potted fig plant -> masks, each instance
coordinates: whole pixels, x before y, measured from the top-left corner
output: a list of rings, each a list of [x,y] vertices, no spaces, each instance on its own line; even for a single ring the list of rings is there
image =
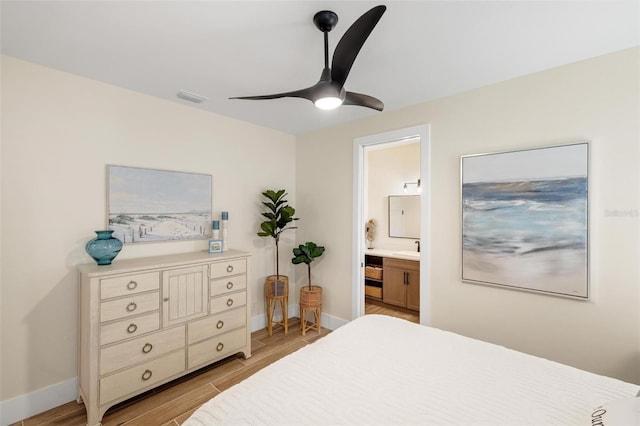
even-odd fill
[[[284,275],[279,275],[279,243],[281,234],[287,230],[297,229],[290,225],[299,218],[294,217],[295,213],[295,209],[287,204],[287,200],[284,198],[288,195],[284,189],[276,190],[266,190],[261,194],[267,199],[261,203],[268,209],[261,214],[266,219],[260,225],[261,231],[256,234],[262,237],[271,237],[274,239],[276,248],[275,254],[276,268],[276,275],[267,277],[267,295],[280,296],[288,289],[288,277]]]
[[[320,246],[313,242],[307,242],[293,249],[293,254],[292,263],[297,264],[306,263],[308,270],[308,285],[300,288],[300,315],[302,335],[304,336],[307,329],[315,329],[320,333],[320,326],[322,306],[322,287],[320,286],[311,284],[311,263],[317,258],[323,255],[326,247]],[[305,317],[306,311],[313,311],[315,320],[313,324],[307,324]]]

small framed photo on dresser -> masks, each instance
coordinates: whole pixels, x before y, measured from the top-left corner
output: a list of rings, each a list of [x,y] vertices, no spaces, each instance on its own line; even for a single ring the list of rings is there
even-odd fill
[[[223,250],[223,241],[221,240],[209,240],[209,253],[221,253]]]

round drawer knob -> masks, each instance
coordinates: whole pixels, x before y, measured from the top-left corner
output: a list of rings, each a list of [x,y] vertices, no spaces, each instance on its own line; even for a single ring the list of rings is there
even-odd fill
[[[132,333],[136,332],[138,327],[137,326],[136,324],[132,323],[127,328],[127,332],[131,334]]]
[[[234,268],[232,265],[228,265],[226,269],[229,273],[233,272]]]
[[[221,320],[219,320],[216,325],[216,328],[219,329],[223,328],[224,326],[224,322]]]
[[[137,308],[137,304],[134,302],[132,302],[127,305],[126,309],[128,312],[132,312],[136,310]]]
[[[132,290],[136,289],[138,284],[138,283],[134,281],[130,281],[127,285],[127,289]]]
[[[153,345],[149,343],[147,343],[143,346],[142,351],[142,352],[146,354],[147,353],[151,352],[152,348],[153,350]]]
[[[227,306],[230,307],[232,306],[234,302],[233,299],[228,299],[226,303]]]
[[[233,282],[228,282],[226,286],[226,288],[230,290],[231,289],[232,289],[234,285]]]
[[[217,347],[216,348],[217,351],[219,352],[223,350],[224,348],[224,344],[222,343],[218,343]]]
[[[144,371],[141,377],[143,381],[147,381],[148,380],[152,377],[152,371],[151,371],[148,369]]]

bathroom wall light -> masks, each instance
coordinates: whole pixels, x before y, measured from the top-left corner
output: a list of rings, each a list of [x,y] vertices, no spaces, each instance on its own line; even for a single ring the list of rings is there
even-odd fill
[[[408,185],[416,185],[417,192],[421,192],[421,179],[418,179],[417,182],[405,182],[403,186],[403,190],[406,194],[408,187]]]

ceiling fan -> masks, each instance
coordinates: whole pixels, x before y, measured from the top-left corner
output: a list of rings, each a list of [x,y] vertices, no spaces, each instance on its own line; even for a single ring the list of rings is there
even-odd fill
[[[368,95],[346,91],[344,85],[351,68],[364,43],[386,10],[386,6],[380,5],[371,9],[358,18],[345,33],[335,48],[332,60],[331,67],[329,67],[328,56],[328,33],[334,28],[338,21],[338,17],[335,12],[326,10],[318,12],[314,15],[313,21],[315,25],[324,35],[324,67],[319,81],[314,85],[304,89],[281,93],[257,96],[233,97],[229,99],[261,100],[287,97],[302,98],[310,100],[320,109],[333,109],[343,104],[368,107],[380,111],[384,109],[384,104],[378,99]]]

